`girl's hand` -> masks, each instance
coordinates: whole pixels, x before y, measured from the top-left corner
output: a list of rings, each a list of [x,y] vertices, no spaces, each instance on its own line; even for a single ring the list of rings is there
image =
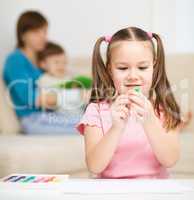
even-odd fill
[[[130,96],[122,94],[124,95],[119,95],[113,103],[112,103],[111,107],[112,121],[113,127],[120,128],[118,129],[123,129],[125,126],[128,120],[129,114],[129,110],[130,102],[129,97]]]
[[[147,98],[146,96],[145,96],[141,93],[133,91],[129,91],[128,94],[131,104],[130,109],[130,113],[131,115],[135,115],[138,121],[142,122],[143,124],[146,123],[152,123],[154,118],[156,117],[154,111],[152,104]]]

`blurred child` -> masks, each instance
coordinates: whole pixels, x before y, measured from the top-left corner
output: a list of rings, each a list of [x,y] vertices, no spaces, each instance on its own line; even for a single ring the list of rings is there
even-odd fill
[[[43,88],[47,87],[45,88],[51,87],[61,82],[63,82],[68,79],[70,79],[70,77],[69,73],[67,69],[68,59],[65,50],[59,45],[52,42],[48,42],[44,50],[38,53],[38,64],[43,71],[45,71],[45,73],[41,76],[37,82],[38,82],[39,87]]]
[[[46,92],[51,91],[57,93],[57,97],[58,101],[57,106],[59,108],[67,109],[68,108],[72,108],[71,105],[76,109],[82,107],[82,105],[86,100],[85,96],[87,95],[87,91],[91,86],[91,78],[84,76],[79,76],[73,77],[69,71],[67,66],[68,60],[65,50],[59,45],[52,42],[48,42],[44,50],[38,53],[38,65],[46,72],[38,79],[37,83],[42,92],[45,90]],[[85,94],[81,93],[80,88],[85,90],[83,90]]]

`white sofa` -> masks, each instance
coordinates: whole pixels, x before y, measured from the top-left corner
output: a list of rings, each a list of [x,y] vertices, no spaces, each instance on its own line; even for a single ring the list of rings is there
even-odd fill
[[[62,174],[68,174],[72,177],[88,177],[89,175],[86,168],[84,156],[84,149],[83,138],[80,136],[73,135],[75,136],[66,135],[62,136],[29,136],[20,135],[16,136],[0,136],[0,177],[7,175],[11,173],[27,173]]]
[[[35,173],[70,174],[70,177],[89,177],[90,175],[86,168],[84,156],[84,150],[83,137],[79,135],[69,136],[70,135],[58,136],[30,136],[22,135],[20,131],[20,127],[14,112],[8,104],[7,100],[5,98],[6,95],[2,80],[0,78],[0,131],[1,129],[0,138],[0,177],[13,173]],[[189,95],[188,107],[193,111],[192,103],[194,100],[193,96],[194,70],[193,71],[194,63],[194,55],[169,55],[167,58],[167,70],[172,84],[179,87],[182,79],[186,79],[190,81],[188,91]],[[194,150],[193,146],[194,142],[194,126],[193,121],[181,135],[182,155],[180,160],[175,167],[171,169],[172,177],[177,178],[194,178]],[[75,59],[73,64],[75,73],[80,74],[85,74],[89,75],[91,72],[89,59],[86,59]],[[178,89],[175,93],[177,97],[181,96],[182,91]]]

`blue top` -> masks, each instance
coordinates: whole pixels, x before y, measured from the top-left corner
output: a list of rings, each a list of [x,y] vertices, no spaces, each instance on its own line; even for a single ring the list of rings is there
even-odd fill
[[[13,103],[14,108],[18,117],[22,117],[27,116],[35,112],[39,112],[41,108],[37,108],[35,105],[38,88],[37,89],[36,81],[40,76],[43,72],[36,66],[32,64],[28,58],[23,54],[21,50],[17,49],[16,49],[8,56],[5,62],[3,70],[3,78],[9,90]]]

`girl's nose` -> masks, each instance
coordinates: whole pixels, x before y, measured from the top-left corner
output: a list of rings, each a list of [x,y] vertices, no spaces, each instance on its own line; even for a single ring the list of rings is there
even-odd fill
[[[137,79],[138,78],[138,74],[136,70],[137,69],[130,69],[128,73],[128,79]]]

